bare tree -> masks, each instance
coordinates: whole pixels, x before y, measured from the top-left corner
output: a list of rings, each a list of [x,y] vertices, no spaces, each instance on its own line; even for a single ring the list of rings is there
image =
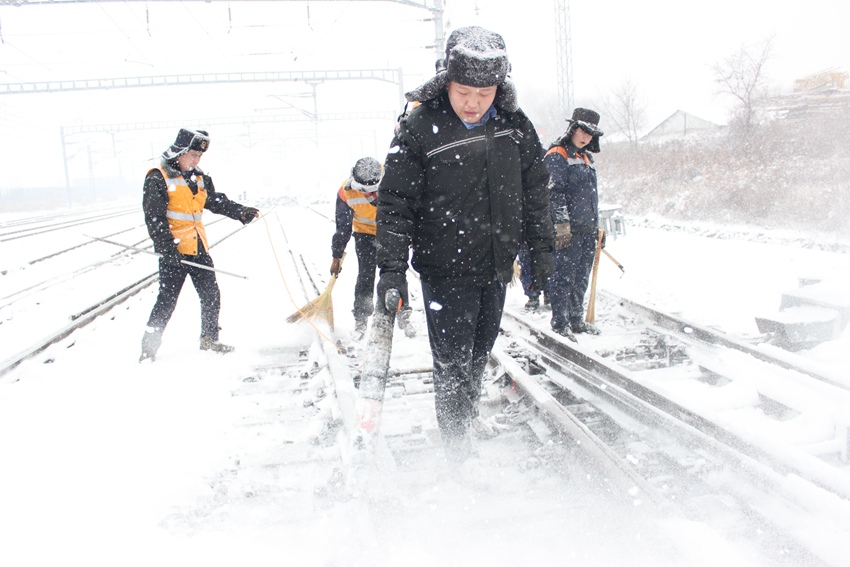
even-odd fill
[[[720,92],[734,97],[739,103],[733,114],[733,122],[745,132],[749,132],[753,126],[758,105],[767,98],[767,80],[765,74],[765,67],[771,56],[773,39],[772,36],[759,44],[749,46],[743,45],[734,53],[712,67]]]
[[[639,134],[644,122],[646,108],[640,97],[637,83],[630,78],[627,78],[607,96],[601,96],[602,109],[606,119],[613,123],[615,131],[623,133],[632,144],[637,143]]]

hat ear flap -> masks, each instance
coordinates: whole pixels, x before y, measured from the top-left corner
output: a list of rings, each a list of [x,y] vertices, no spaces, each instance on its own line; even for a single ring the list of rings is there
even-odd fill
[[[507,78],[504,83],[498,86],[495,102],[498,106],[507,112],[515,112],[519,109],[518,102],[518,97],[516,87],[510,78]]]
[[[405,94],[406,100],[410,102],[422,102],[430,100],[440,95],[448,83],[447,71],[440,71],[433,77],[417,88]]]

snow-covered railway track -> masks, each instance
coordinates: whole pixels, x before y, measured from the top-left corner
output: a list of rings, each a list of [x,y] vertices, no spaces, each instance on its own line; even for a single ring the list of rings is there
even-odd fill
[[[357,422],[355,405],[366,342],[350,340],[345,332],[334,333],[318,321],[301,346],[266,352],[234,395],[247,402],[244,422],[256,435],[234,458],[234,472],[222,478],[232,499],[262,494],[285,499],[281,486],[296,486],[307,474],[314,480],[313,494],[297,496],[316,514],[346,511],[359,519],[351,544],[367,554],[392,544],[393,529],[399,524],[438,515],[448,506],[468,506],[483,494],[499,502],[489,514],[489,522],[510,525],[517,521],[516,509],[526,510],[522,521],[525,529],[551,530],[551,523],[566,520],[562,506],[563,493],[573,491],[576,477],[585,483],[581,465],[574,466],[567,452],[537,436],[528,422],[539,423],[524,411],[524,403],[513,396],[512,381],[503,368],[493,365],[487,371],[476,428],[481,468],[459,471],[446,463],[436,419],[430,354],[421,299],[415,286],[410,288],[415,338],[395,333],[390,375],[387,384],[376,451],[365,472],[352,459],[351,441]],[[289,250],[281,255],[290,289],[297,281],[306,297],[314,297],[329,281],[307,260],[282,228]],[[310,331],[307,321],[295,323]],[[337,312],[339,320],[347,314]]]
[[[60,344],[77,330],[89,324],[157,281],[158,274],[149,270],[157,265],[155,259],[130,271],[128,263],[136,256],[147,256],[134,250],[120,249],[116,251],[109,247],[109,256],[89,264],[73,267],[71,271],[19,290],[3,298],[0,309],[10,310],[19,309],[35,319],[34,312],[56,306],[51,301],[58,301],[64,313],[57,316],[54,312],[44,325],[27,325],[25,329],[16,333],[14,317],[5,322],[2,331],[12,333],[18,340],[34,330],[40,334],[36,337],[30,337],[28,346],[18,347],[17,352],[0,363],[0,377],[17,367],[20,363],[41,353],[53,345]],[[120,271],[121,278],[116,278],[120,286],[103,293],[90,295],[88,303],[79,304],[77,309],[67,299],[76,293],[72,291],[57,291],[57,287],[68,281],[78,286],[80,276],[96,277],[107,269]],[[214,247],[245,227],[240,227],[217,238],[210,238],[210,246]],[[26,299],[31,305],[20,307],[16,304]],[[69,341],[68,347],[73,346],[73,341]],[[47,291],[51,292],[51,298],[47,297]],[[109,245],[103,244],[104,250]],[[151,243],[145,248],[152,248]]]
[[[139,214],[141,209],[137,206],[125,207],[112,210],[95,211],[81,214],[73,213],[67,215],[48,217],[43,217],[27,220],[12,221],[0,224],[0,243],[31,237],[39,236],[45,234],[114,219],[133,214]]]
[[[787,441],[754,433],[772,426],[761,419],[781,423],[774,401],[753,392],[743,397],[753,408],[730,407],[734,416],[725,418],[710,406],[692,407],[663,384],[691,381],[708,389],[730,384],[734,381],[702,366],[710,358],[718,359],[716,340],[701,344],[676,342],[667,338],[661,356],[649,356],[649,351],[637,349],[647,355],[617,362],[614,352],[626,353],[628,344],[639,344],[646,332],[664,334],[654,323],[631,321],[632,328],[615,339],[609,329],[602,338],[580,335],[578,346],[547,330],[527,316],[509,310],[503,322],[502,350],[493,353],[505,368],[521,368],[518,384],[550,422],[582,446],[578,450],[602,463],[620,488],[634,481],[634,491],[642,498],[673,505],[691,517],[707,503],[724,508],[758,533],[782,533],[785,541],[796,542],[785,553],[807,556],[824,547],[803,528],[806,517],[822,519],[827,508],[838,530],[844,531],[850,516],[850,477],[837,446],[822,459]],[[795,378],[814,382],[809,386],[839,398],[847,392],[805,376]],[[730,390],[738,399],[745,377],[738,376],[739,383]],[[732,419],[740,410],[751,413],[745,421]],[[827,420],[843,415],[837,411],[836,416],[815,416]],[[686,363],[690,355],[703,362]],[[834,558],[821,557],[829,565]],[[621,349],[611,349],[615,341]],[[707,391],[702,400],[712,397]]]

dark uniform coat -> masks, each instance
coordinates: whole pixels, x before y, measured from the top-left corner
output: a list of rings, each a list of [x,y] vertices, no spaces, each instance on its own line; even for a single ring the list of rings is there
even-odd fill
[[[441,281],[465,285],[487,284],[496,278],[503,284],[510,281],[520,241],[528,242],[535,273],[545,280],[552,272],[553,227],[549,214],[547,187],[549,175],[541,159],[542,151],[538,137],[530,121],[522,111],[506,112],[497,108],[497,115],[479,127],[468,130],[451,108],[447,93],[416,107],[402,121],[387,158],[378,201],[378,264],[382,271],[405,273],[409,243],[413,248],[412,265],[424,281]]]

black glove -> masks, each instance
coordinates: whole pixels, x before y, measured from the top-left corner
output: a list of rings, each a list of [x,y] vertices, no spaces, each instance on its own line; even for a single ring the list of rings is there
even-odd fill
[[[255,208],[251,207],[246,207],[238,219],[245,225],[249,224],[253,220],[259,216],[259,210]]]
[[[182,266],[181,260],[183,259],[182,255],[174,248],[162,253],[161,258],[161,265],[166,266],[172,268],[178,268]]]
[[[605,249],[606,243],[607,232],[603,231],[601,231],[601,241],[600,245],[601,249]]]
[[[383,313],[391,312],[394,313],[398,311],[400,306],[398,304],[390,305],[386,305],[386,300],[387,292],[394,289],[399,292],[403,305],[408,304],[408,291],[406,277],[404,273],[394,272],[382,272],[377,285],[377,294],[376,309]]]

